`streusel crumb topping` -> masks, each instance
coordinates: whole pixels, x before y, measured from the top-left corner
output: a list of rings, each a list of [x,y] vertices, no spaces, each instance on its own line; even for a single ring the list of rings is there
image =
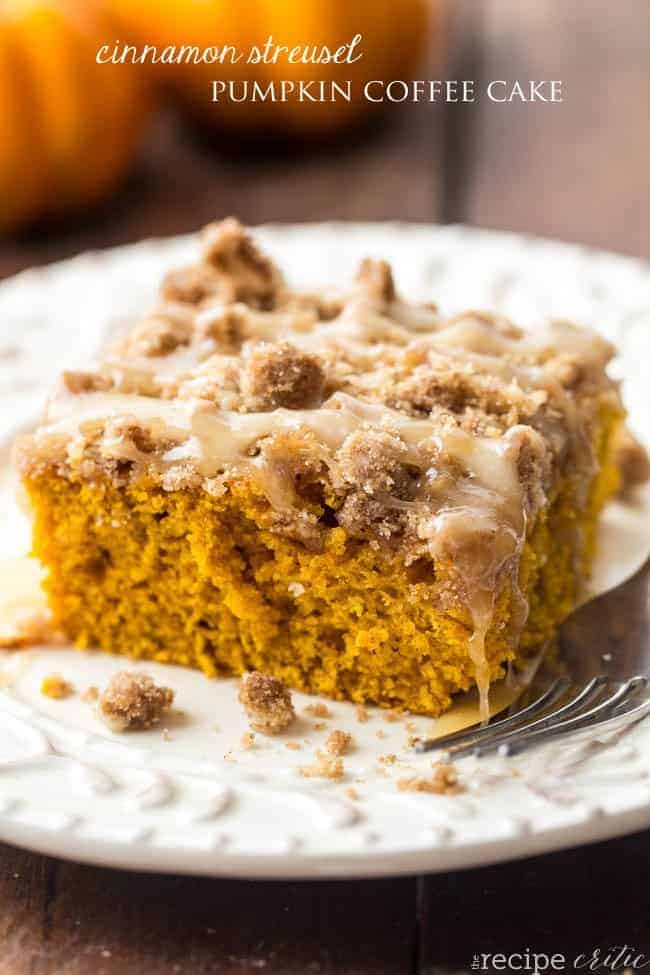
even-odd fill
[[[262,734],[271,735],[285,731],[293,721],[295,717],[290,691],[281,681],[274,677],[256,671],[243,676],[240,684],[239,699],[249,719],[251,728]]]
[[[325,383],[325,374],[319,360],[315,355],[303,352],[288,343],[272,344],[262,343],[253,347],[245,358],[240,381],[243,408],[248,412],[264,412],[278,408],[297,409],[315,408],[321,404]]]
[[[274,306],[283,287],[282,277],[272,263],[260,252],[239,222],[231,218],[218,223],[210,224],[204,230],[201,237],[202,253],[200,262],[196,265],[169,274],[163,282],[162,293],[165,298],[194,305],[216,298],[225,304],[241,301],[253,307],[270,308]]]
[[[128,730],[145,730],[158,723],[163,715],[172,705],[175,693],[170,687],[157,685],[149,675],[134,671],[121,671],[112,677],[103,693],[99,697],[97,708],[99,716],[112,731],[121,732]]]
[[[204,229],[199,262],[164,279],[160,301],[93,371],[66,372],[39,431],[17,451],[26,473],[53,466],[68,476],[91,479],[101,472],[120,482],[146,475],[171,490],[191,485],[209,487],[248,475],[266,491],[277,514],[276,530],[304,537],[305,519],[293,491],[307,466],[328,489],[333,516],[352,534],[403,549],[409,560],[432,554],[426,530],[441,509],[466,507],[469,494],[478,505],[477,484],[486,488],[479,501],[495,523],[513,522],[505,508],[519,506],[522,494],[530,516],[544,502],[562,470],[591,464],[583,430],[591,423],[597,394],[605,391],[616,405],[618,395],[602,369],[612,353],[608,344],[593,334],[562,321],[532,335],[499,317],[472,311],[445,321],[431,304],[408,303],[398,295],[390,266],[382,260],[365,260],[349,292],[336,297],[295,293],[241,225],[231,218]],[[285,491],[274,490],[281,478]]]

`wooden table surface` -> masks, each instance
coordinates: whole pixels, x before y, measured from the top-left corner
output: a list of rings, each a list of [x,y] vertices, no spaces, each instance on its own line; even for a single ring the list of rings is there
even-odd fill
[[[243,221],[398,218],[421,221],[455,221],[553,236],[650,258],[649,158],[650,6],[646,0],[590,0],[569,4],[561,0],[456,0],[447,22],[449,62],[444,73],[422,73],[422,77],[493,79],[563,79],[563,105],[521,105],[413,106],[391,112],[384,123],[330,147],[254,149],[240,155],[197,139],[171,114],[157,121],[139,170],[117,200],[68,226],[0,243],[0,276],[85,249],[189,230],[218,215],[235,212]],[[260,883],[138,875],[74,865],[0,846],[0,975],[114,975],[233,973],[431,973],[470,970],[474,953],[525,951],[577,953],[624,943],[650,955],[650,832],[596,846],[452,875],[339,883]]]

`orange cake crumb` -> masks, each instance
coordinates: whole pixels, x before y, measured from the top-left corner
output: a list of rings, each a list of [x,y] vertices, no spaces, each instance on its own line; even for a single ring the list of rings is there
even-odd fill
[[[295,715],[290,692],[280,680],[274,677],[255,671],[243,676],[239,691],[239,699],[249,719],[251,726],[254,730],[266,735],[278,734],[287,729],[294,719]]]
[[[156,685],[150,676],[142,672],[130,671],[122,671],[113,676],[99,699],[98,712],[103,721],[112,731],[121,732],[127,730],[141,730],[149,728],[158,723],[163,713],[171,707],[175,692],[169,687]]]
[[[255,733],[248,732],[243,734],[240,743],[240,747],[244,750],[249,750],[254,747],[255,741]]]
[[[54,699],[63,699],[73,695],[75,691],[74,685],[58,674],[52,674],[45,677],[41,683],[40,690],[42,695]]]

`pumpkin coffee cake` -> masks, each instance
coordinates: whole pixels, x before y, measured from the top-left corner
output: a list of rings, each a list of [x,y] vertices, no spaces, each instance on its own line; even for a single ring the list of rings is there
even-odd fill
[[[18,460],[35,519],[34,550],[47,568],[46,588],[56,623],[80,646],[200,668],[209,675],[264,671],[301,690],[436,715],[449,706],[453,694],[477,684],[482,696],[507,665],[548,640],[575,603],[577,588],[590,567],[598,512],[619,484],[613,444],[624,414],[616,387],[604,370],[613,350],[596,334],[561,321],[529,334],[503,318],[472,312],[444,320],[433,305],[408,303],[398,295],[387,263],[366,259],[347,293],[298,294],[235,219],[206,227],[197,264],[171,272],[163,281],[157,306],[91,371],[65,374],[38,430],[18,444]]]

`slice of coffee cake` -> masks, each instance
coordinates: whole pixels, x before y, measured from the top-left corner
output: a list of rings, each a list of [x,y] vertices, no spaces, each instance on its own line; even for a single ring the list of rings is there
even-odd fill
[[[39,429],[18,446],[18,459],[35,517],[34,548],[48,570],[46,586],[56,623],[79,645],[201,668],[210,675],[260,670],[302,690],[433,714],[448,708],[453,693],[477,684],[485,701],[489,682],[502,675],[505,664],[547,641],[573,606],[581,579],[588,571],[598,512],[619,483],[612,442],[624,415],[616,386],[604,372],[612,348],[592,332],[560,322],[532,335],[501,318],[472,312],[444,321],[433,306],[408,303],[397,295],[390,268],[383,261],[364,261],[350,290],[340,295],[295,293],[235,219],[205,228],[198,263],[167,275],[156,307],[92,372],[65,374]]]

